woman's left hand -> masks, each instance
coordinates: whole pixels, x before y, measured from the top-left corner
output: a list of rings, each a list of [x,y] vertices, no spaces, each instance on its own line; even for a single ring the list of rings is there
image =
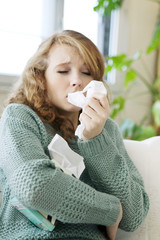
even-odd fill
[[[94,93],[94,95],[90,98],[88,100],[86,104],[83,109],[82,113],[80,115],[80,121],[83,122],[83,123],[85,127],[82,136],[82,140],[88,140],[93,138],[99,135],[102,131],[104,127],[106,121],[110,113],[110,109],[108,100],[106,95],[98,93]]]
[[[116,236],[119,224],[122,219],[123,213],[122,205],[120,203],[120,214],[115,225],[111,226],[107,226],[106,228],[107,234],[109,240],[115,240],[116,238]]]

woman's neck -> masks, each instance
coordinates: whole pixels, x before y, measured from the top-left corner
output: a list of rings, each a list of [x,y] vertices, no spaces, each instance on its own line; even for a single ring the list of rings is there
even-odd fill
[[[76,130],[77,127],[79,123],[79,112],[75,113],[74,113],[68,116],[67,118],[71,121],[73,125],[75,130]]]

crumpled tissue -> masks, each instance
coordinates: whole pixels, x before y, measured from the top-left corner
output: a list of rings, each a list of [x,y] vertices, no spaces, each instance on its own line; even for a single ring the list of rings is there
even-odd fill
[[[78,91],[73,93],[69,93],[68,96],[67,100],[74,105],[75,105],[83,109],[84,106],[88,98],[92,97],[92,95],[96,92],[101,93],[107,95],[107,90],[102,81],[92,80],[82,91]],[[81,140],[82,138],[82,134],[85,127],[83,123],[82,121],[80,125],[79,124],[75,132],[75,136],[76,134]],[[86,93],[86,96],[83,94]]]
[[[83,157],[78,154],[71,149],[68,144],[60,135],[56,134],[53,138],[51,142],[48,146],[49,152],[51,157],[51,161],[54,162],[55,166],[58,167],[64,171],[62,172],[64,172],[69,175],[74,175],[78,180],[81,174],[85,168],[84,162],[83,161]]]

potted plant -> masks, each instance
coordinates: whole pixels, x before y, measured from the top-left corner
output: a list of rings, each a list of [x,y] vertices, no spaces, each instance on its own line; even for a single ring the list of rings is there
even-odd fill
[[[105,73],[106,74],[114,70],[120,71],[125,73],[124,78],[123,90],[121,94],[112,100],[112,105],[111,118],[116,118],[121,111],[125,109],[126,103],[128,100],[127,92],[129,88],[134,88],[136,81],[140,81],[144,84],[147,91],[152,97],[153,104],[149,110],[152,117],[152,121],[150,125],[146,125],[147,116],[143,116],[140,124],[136,124],[133,120],[128,119],[124,119],[120,127],[122,133],[124,138],[127,138],[137,140],[143,140],[153,136],[160,135],[160,73],[155,77],[153,85],[143,76],[134,68],[134,61],[140,61],[143,53],[139,50],[132,58],[128,59],[126,54],[122,54],[115,56],[107,56],[107,63]],[[114,10],[122,6],[122,0],[99,0],[97,5],[94,9],[95,11],[99,11],[103,14],[110,14],[112,10]],[[150,44],[145,51],[149,54],[153,51],[158,50],[160,43],[160,16],[154,33],[152,40]],[[142,94],[139,92],[139,96]],[[137,99],[138,95],[135,96]],[[159,0],[156,1],[160,2]]]

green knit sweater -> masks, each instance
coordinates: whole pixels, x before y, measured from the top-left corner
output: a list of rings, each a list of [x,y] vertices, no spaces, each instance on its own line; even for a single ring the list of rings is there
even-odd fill
[[[52,127],[42,122],[35,112],[28,107],[22,104],[11,104],[4,110],[0,123],[0,183],[2,186],[2,204],[0,210],[0,239],[7,240],[32,240],[53,239],[105,240],[97,225],[114,225],[120,213],[120,202],[122,203],[123,209],[123,217],[119,228],[129,231],[134,231],[141,223],[147,214],[149,206],[149,202],[148,197],[144,189],[143,181],[139,173],[125,150],[122,138],[117,125],[113,120],[107,119],[103,132],[92,140],[84,141],[77,139],[69,146],[79,154],[84,157],[85,168],[79,180],[64,173],[51,162],[49,157],[48,146],[54,136]],[[11,198],[16,197],[24,206],[44,212],[59,220],[53,232],[51,232],[39,229],[33,224],[15,208],[11,204]]]

